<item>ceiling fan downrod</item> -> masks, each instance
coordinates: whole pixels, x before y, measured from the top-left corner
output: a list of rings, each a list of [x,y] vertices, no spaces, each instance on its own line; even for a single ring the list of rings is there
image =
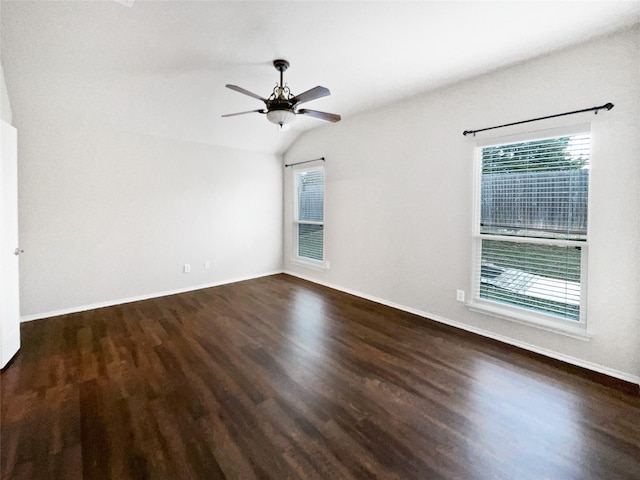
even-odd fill
[[[288,69],[290,65],[288,61],[283,59],[277,59],[272,62],[274,66],[280,73],[280,84],[275,87],[272,95],[270,100],[280,100],[285,101],[289,100],[292,96],[291,92],[288,86],[285,85],[283,79],[283,73]]]
[[[288,69],[290,65],[288,61],[283,59],[277,59],[273,61],[273,64],[276,69],[276,70],[280,72],[280,84],[282,87],[283,81],[283,73]]]

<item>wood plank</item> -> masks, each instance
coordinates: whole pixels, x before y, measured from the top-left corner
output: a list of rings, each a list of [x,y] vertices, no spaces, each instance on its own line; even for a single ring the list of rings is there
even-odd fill
[[[543,478],[638,479],[640,470],[640,396],[614,389],[600,376],[419,317],[285,275],[276,275],[244,282],[22,324],[23,349],[1,374],[1,478],[60,479],[375,479],[538,479]]]

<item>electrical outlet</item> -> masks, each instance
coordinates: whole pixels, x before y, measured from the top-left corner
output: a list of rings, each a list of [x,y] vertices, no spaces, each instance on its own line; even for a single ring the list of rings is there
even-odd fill
[[[210,269],[210,261],[205,261],[204,264],[204,269]]]
[[[464,302],[465,300],[465,292],[462,290],[457,290],[456,293],[456,299],[457,301]]]
[[[183,267],[183,273],[190,273],[191,269],[191,268],[190,264],[184,264]]]
[[[329,270],[330,268],[330,261],[325,261],[325,269]]]

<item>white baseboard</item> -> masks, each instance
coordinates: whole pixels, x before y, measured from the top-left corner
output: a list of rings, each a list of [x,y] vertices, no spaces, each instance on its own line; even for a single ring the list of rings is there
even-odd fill
[[[573,365],[610,376],[618,379],[640,385],[640,377],[624,372],[619,371],[602,365],[586,361],[567,355],[501,335],[496,333],[472,326],[413,308],[398,304],[373,296],[326,282],[321,281],[292,271],[285,270],[284,273],[293,276],[346,293],[425,318],[489,338],[558,360]]]
[[[283,270],[278,270],[254,275],[224,280],[216,282],[191,286],[173,290],[153,293],[102,302],[41,313],[29,315],[21,316],[20,322],[25,322],[75,313],[106,307],[124,304],[144,300],[166,296],[218,286],[283,273]]]

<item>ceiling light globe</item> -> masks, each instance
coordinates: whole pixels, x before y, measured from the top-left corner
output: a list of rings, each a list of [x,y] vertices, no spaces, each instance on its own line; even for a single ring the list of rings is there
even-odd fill
[[[295,113],[290,110],[281,109],[283,110],[277,109],[279,110],[272,110],[267,113],[267,119],[271,122],[278,125],[284,125],[292,122],[295,117]]]

